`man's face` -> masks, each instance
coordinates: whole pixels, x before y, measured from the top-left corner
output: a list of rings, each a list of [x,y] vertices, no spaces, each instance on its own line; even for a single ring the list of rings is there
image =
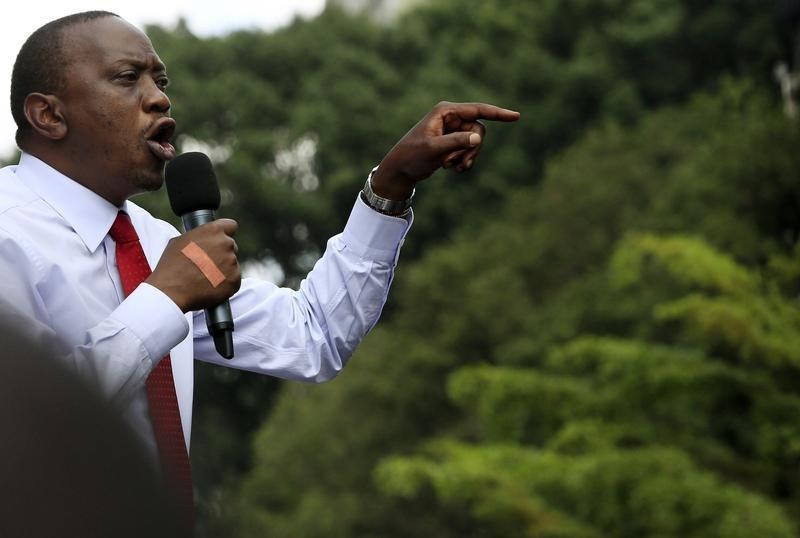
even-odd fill
[[[118,17],[103,17],[67,28],[62,35],[65,64],[65,89],[59,96],[63,102],[67,131],[64,141],[65,156],[79,172],[80,182],[116,204],[136,193],[158,189],[162,184],[165,163],[176,154],[169,141],[176,127],[170,116],[170,101],[164,92],[167,82],[165,67],[154,50],[150,41],[141,31]]]

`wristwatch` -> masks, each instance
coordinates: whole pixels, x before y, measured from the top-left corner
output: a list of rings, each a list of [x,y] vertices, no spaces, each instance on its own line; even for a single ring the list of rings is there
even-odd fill
[[[409,197],[400,201],[384,198],[378,195],[373,191],[371,183],[373,177],[379,166],[375,166],[369,173],[361,193],[362,200],[371,208],[376,211],[383,214],[398,217],[403,217],[407,215],[411,209],[412,201],[415,192],[415,188]]]

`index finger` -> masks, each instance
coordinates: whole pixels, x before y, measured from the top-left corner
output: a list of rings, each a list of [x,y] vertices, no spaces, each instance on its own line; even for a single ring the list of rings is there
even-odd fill
[[[233,237],[238,229],[238,224],[235,220],[227,218],[220,218],[215,221],[222,229],[225,234],[231,237]]]
[[[482,119],[494,121],[509,122],[517,121],[520,117],[520,112],[485,103],[449,103],[449,110],[445,111],[457,114],[462,120],[473,121]]]

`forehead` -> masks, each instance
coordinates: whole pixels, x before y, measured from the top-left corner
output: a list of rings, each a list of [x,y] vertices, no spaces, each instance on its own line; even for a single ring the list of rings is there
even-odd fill
[[[134,61],[161,65],[161,61],[154,49],[148,37],[140,30],[121,18],[110,16],[91,20],[73,25],[65,29],[61,37],[63,54],[66,64],[90,62],[106,66],[119,62],[128,61]]]

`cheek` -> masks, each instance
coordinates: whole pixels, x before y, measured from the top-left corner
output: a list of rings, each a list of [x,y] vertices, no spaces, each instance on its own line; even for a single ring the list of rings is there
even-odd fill
[[[134,130],[136,125],[138,108],[133,98],[123,98],[113,95],[103,94],[98,96],[94,106],[94,115],[99,126],[105,130],[106,134],[113,137],[125,133],[129,133]]]
[[[143,136],[141,127],[137,125],[136,118],[129,114],[102,112],[98,115],[98,123],[100,127],[100,131],[97,137],[98,141],[102,146],[110,149],[113,148],[126,151],[141,146]]]
[[[107,108],[99,108],[97,112],[97,123],[101,128],[103,133],[104,133],[111,138],[121,135],[122,120],[122,116],[117,112],[112,109]]]

